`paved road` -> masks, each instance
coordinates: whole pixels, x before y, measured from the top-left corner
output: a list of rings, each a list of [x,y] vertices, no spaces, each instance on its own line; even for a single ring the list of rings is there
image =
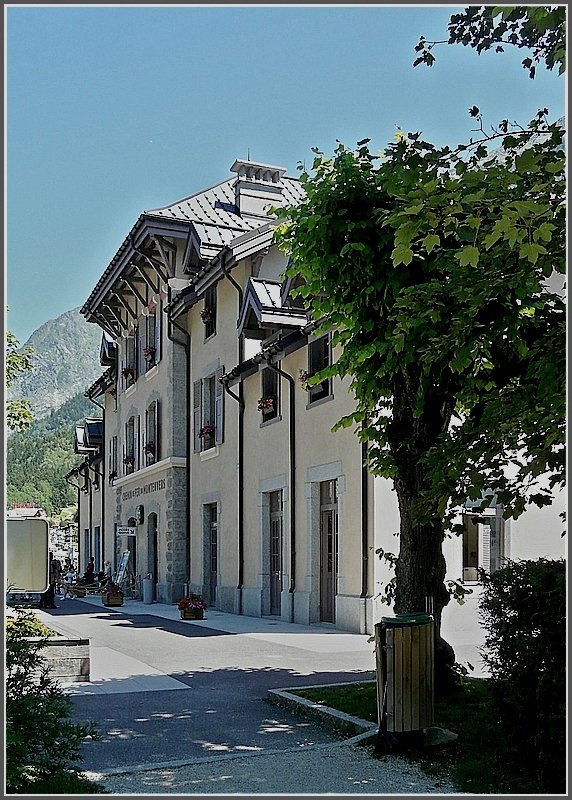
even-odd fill
[[[97,720],[103,739],[84,744],[82,768],[116,794],[163,793],[203,794],[232,793],[443,793],[443,787],[393,757],[380,762],[372,758],[371,747],[348,745],[332,730],[268,702],[267,689],[374,678],[374,652],[367,636],[336,632],[332,627],[291,625],[272,618],[256,619],[209,610],[203,622],[180,621],[176,607],[127,600],[121,609],[104,608],[98,597],[60,602],[57,609],[37,613],[63,633],[91,638],[91,682],[66,686],[73,700],[75,721]]]

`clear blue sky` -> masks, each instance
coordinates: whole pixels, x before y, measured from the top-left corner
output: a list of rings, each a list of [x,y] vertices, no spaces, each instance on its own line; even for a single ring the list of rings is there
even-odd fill
[[[141,212],[165,205],[230,177],[229,166],[240,157],[283,166],[294,176],[301,161],[311,166],[314,145],[330,154],[339,140],[350,147],[367,136],[380,151],[392,138],[397,127],[419,131],[436,144],[465,142],[474,125],[467,108],[477,104],[491,125],[504,118],[526,123],[540,107],[549,107],[552,121],[564,115],[565,79],[541,67],[534,82],[520,65],[525,51],[481,54],[462,46],[440,46],[435,66],[413,68],[414,47],[422,33],[429,39],[447,39],[447,21],[460,6],[168,6],[5,6],[7,74],[6,114],[7,168],[7,325],[22,343],[44,322],[82,304]]]

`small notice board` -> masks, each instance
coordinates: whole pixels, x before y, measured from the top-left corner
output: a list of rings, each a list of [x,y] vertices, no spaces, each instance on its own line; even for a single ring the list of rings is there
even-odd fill
[[[122,555],[115,579],[115,583],[121,584],[126,578],[130,552],[129,550],[125,550]]]

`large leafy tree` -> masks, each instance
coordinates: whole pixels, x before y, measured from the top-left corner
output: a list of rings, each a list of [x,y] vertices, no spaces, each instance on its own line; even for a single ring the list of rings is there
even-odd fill
[[[289,274],[297,279],[314,319],[334,330],[333,343],[339,347],[337,362],[313,379],[315,383],[327,375],[350,376],[357,410],[338,424],[355,426],[361,440],[367,442],[370,470],[393,480],[400,509],[399,554],[395,561],[395,611],[401,613],[424,610],[430,597],[439,632],[442,608],[449,602],[442,545],[456,509],[469,497],[478,499],[486,489],[494,490],[507,516],[519,516],[528,501],[541,506],[552,501],[552,489],[564,481],[565,357],[565,307],[561,296],[550,283],[565,270],[565,165],[562,151],[563,129],[548,122],[544,108],[526,129],[513,129],[505,119],[490,133],[485,133],[477,107],[470,113],[480,121],[480,135],[455,149],[435,147],[416,134],[400,135],[380,156],[371,153],[366,139],[351,151],[341,144],[330,158],[316,150],[312,173],[302,172],[305,199],[298,207],[282,212],[276,240],[290,257]],[[439,666],[454,659],[453,651],[438,635]]]

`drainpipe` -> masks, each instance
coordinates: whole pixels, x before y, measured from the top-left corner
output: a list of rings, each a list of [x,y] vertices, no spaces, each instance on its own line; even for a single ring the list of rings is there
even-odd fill
[[[168,327],[167,328],[167,335],[170,341],[183,347],[185,351],[186,365],[186,401],[185,406],[188,411],[191,400],[191,358],[190,335],[187,331],[172,319],[167,312]],[[186,495],[186,541],[185,568],[187,576],[187,580],[190,584],[191,576],[190,540],[191,530],[191,511],[190,507],[191,489],[191,424],[187,415],[186,458],[186,485],[185,489]],[[172,334],[174,327],[183,334],[184,342]],[[168,291],[169,293],[168,301],[170,304],[171,298],[171,288],[169,287]]]
[[[244,492],[244,460],[243,456],[244,448],[244,408],[243,385],[241,380],[238,387],[238,396],[231,392],[227,384],[223,383],[224,390],[238,402],[239,408],[238,441],[237,447],[238,451],[238,494],[237,498],[238,534],[238,583],[237,587],[239,598],[239,614],[242,614],[243,610],[244,552],[244,516],[243,512],[244,506],[243,498]],[[221,269],[224,275],[235,289],[237,293],[238,305],[238,316],[242,307],[243,297],[243,290],[239,283],[231,276],[226,263],[227,251],[221,251],[220,260]],[[242,335],[238,339],[238,364],[242,364],[244,360],[244,339]]]
[[[369,492],[368,488],[369,472],[366,464],[367,454],[367,443],[362,441],[361,451],[362,459],[361,482],[361,538],[362,560],[362,585],[360,598],[366,598],[368,595],[368,565],[369,561],[368,544],[368,524],[369,520],[368,507]]]
[[[227,394],[231,397],[238,403],[239,409],[238,442],[238,489],[237,506],[238,528],[238,583],[237,587],[239,600],[239,614],[242,614],[243,606],[242,595],[244,576],[244,536],[243,513],[243,495],[244,491],[243,474],[244,410],[245,406],[242,394],[242,382],[239,384],[239,395],[232,392],[228,385],[228,380],[223,380],[222,385]]]
[[[92,555],[91,551],[92,547],[92,534],[93,512],[92,484],[92,480],[89,476],[89,465],[86,460],[85,462],[87,469],[84,475],[85,480],[87,481],[89,502],[88,509],[89,507],[88,520],[89,537],[90,549],[90,555]],[[81,562],[81,551],[78,544],[78,558]],[[83,566],[87,567],[87,564]]]
[[[290,478],[290,543],[291,547],[290,562],[290,580],[289,593],[293,595],[295,591],[296,565],[296,485],[295,481],[296,475],[296,459],[295,438],[296,434],[295,423],[295,379],[290,375],[271,363],[271,354],[263,356],[269,368],[287,380],[290,388],[289,397],[289,432]],[[290,622],[294,622],[294,598],[292,597],[290,612]]]
[[[79,483],[73,483],[69,478],[69,474],[64,476],[67,483],[71,486],[76,489],[77,493],[77,507],[78,511],[77,515],[78,519],[77,526],[77,544],[78,562],[79,562],[80,550],[80,534],[81,526],[80,503],[80,487]],[[79,570],[79,563],[78,564],[78,572]]]
[[[98,471],[94,469],[92,471],[100,475],[102,479],[101,488],[101,514],[102,518],[101,523],[101,548],[103,556],[103,560],[105,561],[105,531],[106,527],[105,508],[105,500],[106,490],[104,474],[98,472]],[[86,393],[85,395],[91,402],[102,410],[102,437],[103,446],[102,460],[105,465],[105,454],[106,450],[105,445],[105,410],[104,406],[91,397]]]

